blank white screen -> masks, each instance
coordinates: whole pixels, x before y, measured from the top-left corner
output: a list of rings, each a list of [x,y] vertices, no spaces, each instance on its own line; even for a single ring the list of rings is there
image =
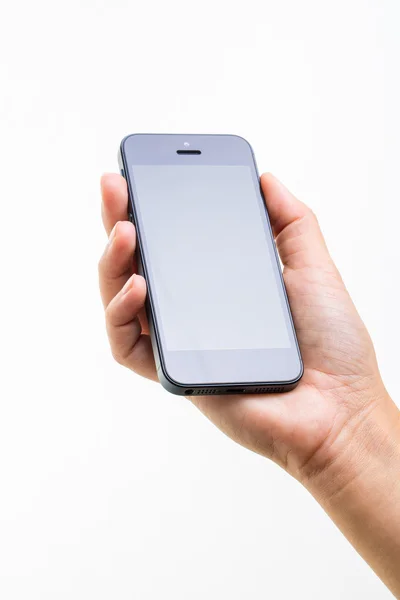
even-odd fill
[[[135,199],[142,223],[148,260],[163,332],[168,350],[209,350],[287,348],[290,344],[283,308],[276,282],[266,230],[249,166],[133,165],[133,173],[136,190]]]

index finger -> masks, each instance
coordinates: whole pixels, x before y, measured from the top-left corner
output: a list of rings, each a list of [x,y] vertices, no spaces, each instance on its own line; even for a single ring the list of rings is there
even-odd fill
[[[128,195],[126,181],[121,175],[111,173],[102,175],[101,182],[102,208],[102,217],[104,226],[108,235],[109,235],[115,224],[119,221],[127,220],[128,216],[127,208],[128,206]]]

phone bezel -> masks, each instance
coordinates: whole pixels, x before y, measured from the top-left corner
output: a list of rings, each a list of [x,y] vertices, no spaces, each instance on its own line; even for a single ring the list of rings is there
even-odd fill
[[[229,393],[230,388],[240,389],[242,393],[260,390],[267,387],[281,391],[292,389],[299,381],[303,373],[303,366],[292,317],[270,223],[259,180],[259,176],[252,148],[243,137],[232,135],[181,134],[133,134],[122,139],[119,158],[121,169],[127,181],[129,200],[128,212],[137,229],[137,246],[141,272],[147,281],[148,291],[146,306],[158,374],[162,384],[172,393],[183,394],[189,390],[216,393]],[[140,218],[140,211],[135,202],[135,188],[132,166],[138,164],[153,165],[181,164],[246,165],[251,168],[254,181],[264,208],[265,224],[270,239],[271,253],[276,279],[279,287],[291,344],[290,348],[281,349],[245,350],[169,351],[164,343],[161,324],[157,309],[157,300],[153,289],[151,272],[146,255],[145,233]],[[200,155],[179,155],[176,150],[185,148],[185,141],[191,148],[202,150]],[[261,370],[266,377],[257,377]]]

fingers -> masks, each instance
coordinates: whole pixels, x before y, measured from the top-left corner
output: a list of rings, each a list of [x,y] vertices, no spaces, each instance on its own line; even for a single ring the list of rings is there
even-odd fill
[[[294,269],[298,269],[311,266],[333,266],[330,256],[316,218],[312,211],[303,203],[294,196],[274,177],[270,174],[264,174],[261,178],[261,184],[281,260],[285,266]]]
[[[109,174],[105,174],[101,179],[102,209],[102,213],[103,223],[107,233],[109,235],[115,224],[119,221],[127,220],[128,195],[126,181],[121,175],[111,173]]]
[[[144,333],[147,329],[147,321],[145,317],[143,308],[146,294],[146,287],[144,279],[138,275],[132,275],[135,268],[134,254],[136,245],[136,234],[133,224],[125,220],[118,220],[126,218],[126,207],[127,197],[123,179],[117,175],[105,175],[102,180],[103,208],[103,220],[107,232],[111,232],[107,246],[99,263],[99,279],[101,295],[106,311],[107,330],[113,355],[118,362],[128,367],[144,377],[157,380],[155,365],[149,336]]]
[[[99,281],[102,300],[105,308],[114,297],[123,287],[133,272],[134,263],[133,259],[136,243],[136,235],[134,225],[126,220],[115,224],[110,236],[108,243],[99,263]]]
[[[146,286],[144,278],[134,273],[127,281],[123,287],[109,303],[105,311],[107,331],[113,356],[121,364],[131,369],[142,376],[152,379],[157,380],[157,375],[149,336],[143,334],[138,315],[144,305],[146,294]]]

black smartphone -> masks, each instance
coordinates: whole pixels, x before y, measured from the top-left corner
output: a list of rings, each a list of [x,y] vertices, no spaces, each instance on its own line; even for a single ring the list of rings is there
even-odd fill
[[[132,134],[121,142],[119,158],[121,172],[126,179],[129,193],[128,215],[136,227],[139,270],[146,280],[148,290],[146,307],[157,371],[161,383],[170,392],[182,395],[262,393],[287,391],[295,387],[303,374],[303,367],[268,215],[262,193],[252,148],[243,137],[230,135]]]

